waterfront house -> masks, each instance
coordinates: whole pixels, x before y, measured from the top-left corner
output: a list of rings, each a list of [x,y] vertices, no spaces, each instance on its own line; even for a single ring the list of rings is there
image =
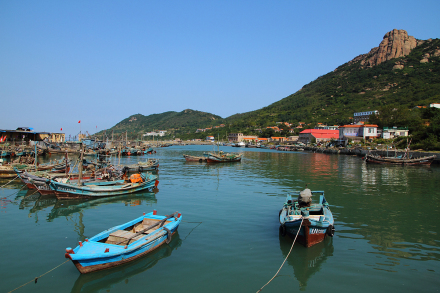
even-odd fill
[[[283,142],[287,140],[287,138],[285,137],[272,137],[271,136],[270,141],[276,142],[274,141],[279,142]]]
[[[334,139],[338,139],[339,134],[338,130],[320,129],[306,129],[299,133],[298,140],[298,142],[301,142],[307,144],[311,143],[313,141],[318,142],[316,143],[321,142],[328,141]]]
[[[378,137],[377,125],[367,124],[356,124],[354,125],[345,125],[339,127],[339,144],[346,145],[351,141],[357,141],[376,138]]]
[[[396,137],[403,136],[408,136],[409,134],[409,129],[405,127],[384,127],[382,131],[382,138],[387,139],[392,139]]]
[[[37,132],[32,129],[34,128],[24,127],[20,127],[15,130],[6,130],[0,129],[0,137],[4,137],[4,141],[16,142],[23,141],[42,141],[45,139],[49,139],[51,135],[51,133],[47,132]]]
[[[256,140],[257,142],[261,142],[265,143],[268,142],[268,138],[257,138]]]
[[[255,136],[244,136],[243,133],[230,133],[228,136],[228,141],[231,142],[235,142],[248,141],[255,140],[259,137]]]

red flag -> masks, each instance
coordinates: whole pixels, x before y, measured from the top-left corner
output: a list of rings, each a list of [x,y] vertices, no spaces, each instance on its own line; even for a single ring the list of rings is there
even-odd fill
[[[79,120],[78,123],[81,123],[81,120]]]

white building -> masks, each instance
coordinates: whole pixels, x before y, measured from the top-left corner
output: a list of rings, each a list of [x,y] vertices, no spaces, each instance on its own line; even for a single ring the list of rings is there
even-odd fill
[[[434,103],[430,104],[430,107],[439,108],[440,108],[440,103]]]
[[[151,132],[148,132],[143,135],[144,136],[158,136],[162,137],[165,136],[167,131],[155,131]]]
[[[354,123],[363,122],[365,122],[369,120],[370,115],[375,114],[376,116],[379,112],[376,110],[373,111],[359,112],[354,113]]]

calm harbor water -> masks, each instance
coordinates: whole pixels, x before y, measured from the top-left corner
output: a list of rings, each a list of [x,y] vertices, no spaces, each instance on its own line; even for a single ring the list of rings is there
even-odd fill
[[[184,216],[178,233],[170,244],[135,262],[109,270],[83,275],[79,273],[70,261],[14,292],[171,292],[256,292],[273,277],[290,250],[292,239],[278,235],[278,213],[289,191],[304,189],[306,184],[313,190],[324,190],[335,219],[336,236],[310,248],[296,245],[278,276],[261,292],[295,292],[299,291],[324,292],[436,292],[440,290],[440,167],[435,165],[428,167],[368,166],[358,157],[299,152],[282,152],[267,150],[221,147],[225,151],[245,152],[242,163],[214,165],[184,162],[183,154],[198,155],[213,148],[209,146],[175,146],[160,149],[152,156],[160,159],[158,193],[145,192],[126,196],[87,201],[81,200],[58,201],[52,196],[41,196],[25,189],[16,181],[1,189],[0,228],[2,235],[0,243],[1,273],[0,292],[8,292],[47,272],[65,261],[64,254],[66,247],[75,247],[77,243],[106,229],[130,220],[154,209],[160,214],[169,214],[177,210]],[[122,158],[133,163],[141,157]]]

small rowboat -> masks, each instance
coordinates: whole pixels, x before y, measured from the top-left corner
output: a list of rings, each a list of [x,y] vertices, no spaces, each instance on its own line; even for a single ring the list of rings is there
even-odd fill
[[[162,245],[170,242],[173,235],[177,230],[182,218],[181,214],[177,212],[170,215],[162,216],[156,215],[156,211],[154,211],[121,225],[115,226],[79,243],[77,247],[73,249],[69,247],[66,250],[65,257],[71,259],[79,272],[83,274],[95,271],[111,268],[137,259],[149,253],[158,248]]]
[[[280,234],[284,237],[287,233],[292,237],[298,236],[298,241],[307,247],[310,247],[321,242],[327,237],[333,237],[335,231],[334,226],[334,220],[328,204],[325,199],[323,191],[310,191],[310,189],[306,189],[300,192],[296,192],[288,195],[287,199],[279,213],[280,229]],[[318,203],[312,203],[311,200],[312,195],[319,195],[320,197]],[[299,199],[295,199],[296,195]]]

